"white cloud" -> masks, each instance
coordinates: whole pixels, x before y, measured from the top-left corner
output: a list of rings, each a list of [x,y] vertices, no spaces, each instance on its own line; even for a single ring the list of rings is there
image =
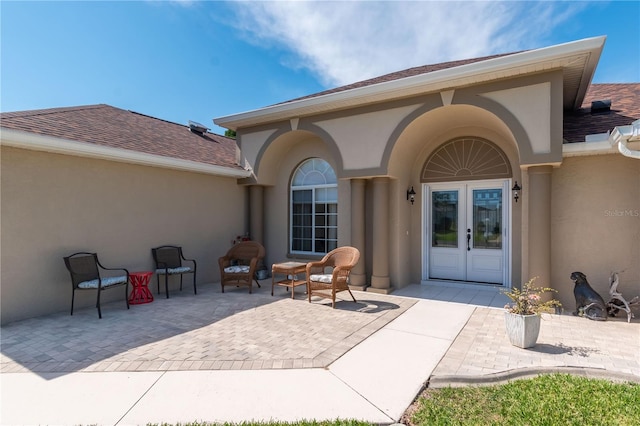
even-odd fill
[[[344,85],[383,74],[416,66],[538,47],[548,32],[572,16],[576,8],[569,2],[470,1],[456,2],[423,1],[381,2],[338,1],[334,2],[295,2],[268,1],[232,3],[239,15],[235,25],[244,32],[251,41],[292,51],[296,59],[283,59],[290,68],[306,67],[316,74],[326,86]]]

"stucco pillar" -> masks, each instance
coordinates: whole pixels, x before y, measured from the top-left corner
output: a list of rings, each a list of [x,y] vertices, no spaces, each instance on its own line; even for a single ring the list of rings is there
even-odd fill
[[[360,257],[359,261],[350,273],[350,287],[359,290],[365,290],[367,286],[365,252],[365,236],[366,232],[365,221],[365,187],[366,181],[363,179],[351,179],[351,245],[360,251]]]
[[[373,179],[373,206],[372,210],[373,224],[373,238],[372,242],[373,252],[371,286],[366,290],[369,291],[386,294],[391,293],[389,271],[389,178],[380,177]]]
[[[537,277],[536,286],[553,287],[553,283],[550,282],[551,276],[551,182],[552,166],[536,166],[528,169],[528,188],[523,188],[523,192],[528,191],[528,219],[529,223],[528,266],[528,278]]]
[[[262,186],[256,185],[249,186],[249,229],[251,240],[264,244],[263,238],[264,234],[264,190]]]

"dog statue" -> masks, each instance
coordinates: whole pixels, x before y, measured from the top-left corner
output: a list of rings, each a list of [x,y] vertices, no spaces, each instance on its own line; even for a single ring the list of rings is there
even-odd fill
[[[608,316],[607,307],[603,299],[590,285],[587,280],[585,275],[581,272],[572,272],[571,277],[575,284],[574,289],[574,295],[576,302],[576,311],[572,314],[580,316],[584,316],[589,319],[600,321],[606,321]]]

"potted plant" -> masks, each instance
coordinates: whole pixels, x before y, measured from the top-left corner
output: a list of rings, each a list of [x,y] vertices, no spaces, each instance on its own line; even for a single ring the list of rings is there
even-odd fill
[[[536,276],[523,284],[521,289],[515,288],[502,292],[512,300],[512,303],[506,305],[505,320],[506,331],[510,341],[514,345],[521,348],[529,348],[535,346],[539,334],[540,326],[541,313],[546,312],[552,312],[557,308],[561,307],[561,303],[553,298],[546,300],[542,297],[546,293],[557,292],[555,289],[535,286]]]

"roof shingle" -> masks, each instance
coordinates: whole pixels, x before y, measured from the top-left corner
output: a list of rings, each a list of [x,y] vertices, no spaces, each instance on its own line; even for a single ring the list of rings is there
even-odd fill
[[[565,111],[563,135],[566,143],[585,142],[586,135],[598,134],[612,131],[614,127],[629,125],[633,122],[640,119],[640,83],[617,83],[613,84],[593,84],[589,87],[581,107],[574,111]],[[611,100],[611,111],[591,113],[591,103],[597,100]]]
[[[476,58],[452,61],[436,64],[419,66],[387,74],[369,79],[338,87],[283,102],[281,104],[317,97],[325,95],[373,85],[415,76],[475,63],[515,54],[521,52],[510,52],[512,53],[500,54]]]
[[[119,148],[144,153],[237,169],[242,169],[236,162],[236,152],[237,148],[235,140],[209,132],[199,135],[190,131],[188,126],[175,123],[103,104],[83,106],[0,113],[0,127],[70,140],[89,143],[107,147]]]

